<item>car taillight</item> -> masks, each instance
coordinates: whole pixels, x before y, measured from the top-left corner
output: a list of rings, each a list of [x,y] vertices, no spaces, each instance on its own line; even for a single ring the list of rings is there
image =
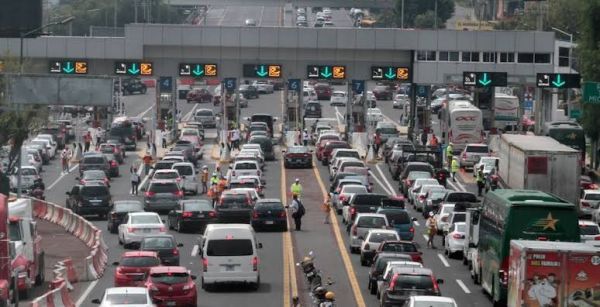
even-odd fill
[[[342,202],[346,200],[344,199],[346,199],[344,195],[340,195],[339,197],[339,201]]]
[[[355,207],[351,207],[350,210],[350,215],[353,216],[356,214],[356,209]]]
[[[104,183],[106,184],[110,183],[109,182],[108,178],[104,178]]]
[[[160,232],[166,232],[166,227],[165,226],[161,226],[159,229]]]
[[[253,257],[252,261],[253,271],[258,271],[259,260],[257,256],[256,256],[254,257]]]
[[[408,185],[409,187],[412,186],[413,182],[410,180],[406,180],[407,187]]]
[[[183,287],[184,292],[186,290],[191,290],[194,286],[194,282],[191,282],[187,284]]]
[[[287,216],[286,211],[281,211],[279,215],[279,217],[284,218],[288,217]]]
[[[216,212],[214,211],[209,211],[208,214],[209,217],[214,217],[212,218],[216,217]]]
[[[433,276],[431,276],[432,282],[434,286],[434,291],[437,293],[441,292],[440,291],[439,286]]]
[[[191,212],[183,212],[182,215],[183,218],[187,218],[192,217],[193,213]]]
[[[409,232],[414,233],[415,230],[414,227],[410,227],[409,230]]]
[[[502,285],[507,285],[508,283],[508,274],[504,269],[503,271],[502,269],[498,271],[500,281]]]
[[[116,161],[112,160],[111,163],[110,161],[111,167],[117,167],[118,166]]]
[[[116,270],[116,274],[119,275],[123,273],[122,270],[121,266],[120,268],[119,266]]]
[[[353,225],[351,231],[352,229],[352,235],[357,236],[357,226],[355,225]]]
[[[337,194],[338,193],[342,190],[341,189],[339,186],[336,190]]]
[[[600,236],[597,236],[593,239],[596,241],[600,241]]]
[[[588,202],[582,201],[581,204],[583,207],[590,207],[590,204]]]
[[[547,241],[548,239],[549,238],[542,236],[540,236],[536,239],[539,241]]]
[[[128,227],[128,232],[132,233],[136,231],[137,229],[134,227]]]
[[[208,264],[208,260],[207,258],[203,258],[202,260],[203,272],[207,272]]]
[[[462,234],[455,233],[454,235],[453,233],[453,238],[456,239],[464,239],[465,236]]]
[[[172,252],[174,254],[172,255],[178,256],[179,254],[179,250],[176,248],[174,248]]]
[[[151,197],[155,195],[157,193],[150,191],[146,191],[145,194],[146,197]]]
[[[259,217],[258,212],[254,211],[252,216],[254,217],[252,218],[258,218]]]
[[[412,255],[413,261],[421,263],[423,263],[423,261],[420,255],[416,254],[414,255]]]
[[[395,275],[392,279],[391,284],[390,282],[388,290],[393,290],[395,287],[396,282],[396,278]]]
[[[179,190],[176,191],[172,193],[174,194],[174,195],[179,197],[183,197],[184,195],[183,196],[183,191]]]
[[[81,181],[80,179],[80,184],[85,185],[86,181],[82,179]]]

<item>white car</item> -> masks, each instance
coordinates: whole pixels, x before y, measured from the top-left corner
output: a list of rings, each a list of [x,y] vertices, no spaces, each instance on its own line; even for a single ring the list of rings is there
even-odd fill
[[[274,92],[274,85],[265,80],[258,80],[253,83],[253,84],[257,89],[259,93],[264,94],[269,94]]]
[[[378,108],[368,108],[367,111],[367,121],[372,123],[375,122],[381,121],[383,120],[383,116],[382,111]]]
[[[127,248],[135,244],[139,244],[143,238],[147,236],[166,233],[166,227],[158,214],[154,212],[135,212],[133,213],[129,213],[124,223],[118,226],[118,239],[120,244]]]
[[[55,153],[56,152],[58,145],[54,139],[54,137],[50,134],[38,134],[36,137],[36,139],[45,139],[49,141],[50,141],[51,146],[55,147],[54,148]]]
[[[151,181],[154,180],[173,180],[177,182],[180,187],[181,188],[182,188],[181,181],[182,183],[182,179],[178,171],[174,169],[158,169],[160,170],[155,170],[152,176]]]
[[[596,222],[600,224],[600,190],[584,190],[582,197],[579,202],[579,213],[580,217],[585,218],[590,218]]]
[[[360,248],[360,262],[362,266],[366,266],[371,263],[374,256],[381,243],[385,241],[396,241],[401,240],[396,230],[380,229],[370,229],[365,236]]]
[[[484,168],[483,171],[484,176],[489,175],[496,166],[497,161],[499,161],[499,157],[486,156],[484,156],[480,158],[479,162],[475,163],[474,170],[477,170],[483,165]],[[476,177],[477,172],[475,171],[473,173],[473,177]]]
[[[413,203],[413,207],[416,208],[416,205],[414,204],[414,200],[416,196],[420,191],[420,188],[424,185],[439,185],[439,183],[437,179],[431,178],[419,178],[414,181],[414,182],[412,186],[408,189],[408,198],[410,203]]]
[[[27,154],[25,159],[23,161],[22,165],[27,165],[35,167],[39,174],[42,170],[42,165],[43,167],[41,160],[38,161],[33,154]]]
[[[417,211],[421,212],[425,210],[425,206],[427,203],[427,196],[430,192],[434,191],[439,192],[446,191],[446,189],[442,186],[438,184],[433,184],[435,185],[423,185],[420,189],[419,193],[415,195],[414,203]]]
[[[235,188],[228,191],[230,191],[238,193],[246,193],[249,195],[253,202],[255,202],[259,199],[261,198],[256,189],[252,188]]]
[[[105,291],[102,299],[94,299],[90,302],[93,304],[98,304],[102,307],[127,306],[144,307],[151,307],[155,306],[149,294],[149,290],[144,287],[116,287],[112,288],[107,288]]]
[[[449,297],[433,296],[411,296],[404,306],[411,307],[431,306],[442,307],[459,307],[454,299]]]
[[[466,230],[466,222],[458,222],[451,225],[446,236],[444,249],[446,254],[451,258],[458,252],[462,253],[464,249],[464,245],[466,244],[465,236]]]
[[[30,189],[36,180],[40,178],[39,174],[37,170],[34,166],[30,166],[22,165],[21,168],[21,189],[26,190]],[[14,173],[10,176],[11,189],[16,190],[18,186],[18,180],[17,175],[18,171],[15,167]]]
[[[231,165],[229,170],[227,179],[230,181],[237,178],[238,176],[251,175],[256,175],[260,176],[262,181],[262,172],[259,164],[257,161],[249,160],[244,160],[240,161],[236,161],[232,166]]]
[[[436,221],[438,235],[443,233],[443,229],[448,228],[448,222],[449,215],[453,212],[455,204],[443,204],[439,211],[433,216]]]
[[[600,240],[600,227],[596,222],[580,220],[579,223],[580,234],[581,242]]]
[[[184,192],[190,192],[194,195],[198,194],[198,180],[196,172],[193,164],[189,162],[179,162],[172,165],[172,169],[177,170],[182,178],[182,188]]]
[[[397,94],[394,96],[393,103],[393,108],[395,109],[399,109],[404,108],[404,106],[409,104],[409,99],[408,95],[404,94]]]
[[[316,90],[315,92],[314,88],[304,88],[303,91],[303,102],[305,103],[311,101],[316,101],[318,100]]]
[[[368,213],[358,213],[355,218],[354,222],[350,228],[350,242],[349,247],[351,252],[358,252],[361,247],[365,237],[370,229],[386,229],[390,226],[386,216],[384,214]]]
[[[347,101],[347,97],[346,92],[342,91],[333,91],[333,92],[330,99],[330,105],[333,106],[346,106]]]
[[[344,180],[339,180],[341,185],[344,181],[348,182],[342,186],[339,192],[335,191],[332,198],[333,205],[337,213],[341,215],[342,211],[344,202],[349,201],[351,197],[355,194],[364,194],[369,193],[367,188],[359,181],[355,180]]]

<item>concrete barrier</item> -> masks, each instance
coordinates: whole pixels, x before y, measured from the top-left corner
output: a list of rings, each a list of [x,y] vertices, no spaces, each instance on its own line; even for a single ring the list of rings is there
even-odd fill
[[[354,132],[356,133],[352,133],[351,140],[352,138],[352,147],[358,151],[360,156],[366,158],[366,157],[368,153],[368,140],[367,133],[365,132]]]

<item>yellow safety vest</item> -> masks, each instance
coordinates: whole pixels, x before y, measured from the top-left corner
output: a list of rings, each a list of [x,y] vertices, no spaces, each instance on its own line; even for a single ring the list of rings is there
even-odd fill
[[[451,171],[453,172],[457,172],[459,169],[459,165],[457,161],[458,160],[453,159],[451,165]]]
[[[448,145],[446,149],[446,155],[448,156],[452,156],[453,154],[453,149],[451,145]]]
[[[302,186],[300,184],[294,183],[291,186],[290,191],[291,189],[292,194],[299,195],[302,193]]]
[[[479,182],[483,182],[483,176],[482,171],[478,170],[477,169],[476,177],[476,181]]]

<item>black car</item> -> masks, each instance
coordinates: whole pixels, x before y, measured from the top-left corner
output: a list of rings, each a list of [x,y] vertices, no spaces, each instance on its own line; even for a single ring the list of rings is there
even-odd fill
[[[89,153],[84,153],[83,157],[79,163],[79,174],[81,177],[85,170],[100,170],[104,171],[109,176],[109,162],[105,155],[100,153],[95,153],[87,152]]]
[[[108,169],[108,175],[111,177],[118,177],[119,175],[119,165],[118,161],[115,157],[114,154],[104,154],[105,158],[107,159],[109,168]]]
[[[139,79],[137,78],[131,78],[129,79],[123,79],[121,82],[121,87],[123,95],[128,95],[136,93],[143,94],[145,94],[147,90],[147,86]],[[118,88],[118,81],[115,87]]]
[[[349,203],[351,215],[349,221],[343,221],[350,225],[353,223],[355,218],[358,213],[376,213],[380,206],[381,206],[382,200],[390,198],[384,194],[379,194],[369,193],[367,194],[356,194],[350,199]]]
[[[246,84],[242,84],[239,88],[239,92],[244,98],[248,99],[259,98],[259,94],[258,89],[254,86]]]
[[[152,251],[157,252],[160,260],[163,265],[175,266],[179,266],[180,259],[179,252],[179,247],[183,247],[183,243],[177,243],[172,235],[168,234],[161,235],[156,235],[148,236],[144,237],[140,243],[139,251]]]
[[[261,148],[262,152],[263,150],[265,160],[270,161],[271,161],[275,160],[274,147],[273,143],[271,138],[263,136],[255,136],[250,138],[250,139],[247,144],[259,144]]]
[[[287,231],[287,219],[286,210],[280,199],[261,199],[256,202],[253,210],[251,223],[254,229],[264,228],[271,227],[277,228],[283,231]]]
[[[222,223],[249,223],[251,219],[253,208],[252,198],[245,192],[226,191],[223,192],[219,201],[215,207],[219,221]]]
[[[317,101],[310,101],[304,104],[304,118],[321,118],[322,116],[322,109],[321,104]]]
[[[133,212],[143,212],[143,206],[141,202],[136,200],[123,200],[119,201],[115,201],[113,207],[108,216],[107,225],[107,229],[109,232],[114,234],[118,232],[118,226],[124,222],[126,218],[128,213]]]
[[[377,281],[382,280],[383,275],[388,263],[392,261],[412,261],[412,259],[409,255],[392,253],[380,253],[374,257],[368,274],[369,280],[367,288],[369,289],[371,294],[376,294],[377,288]]]
[[[112,210],[113,205],[111,196],[108,187],[102,183],[91,182],[84,185],[75,185],[71,191],[67,191],[66,207],[70,209],[75,213],[79,215],[98,215],[102,218],[105,218],[108,213]]]
[[[120,138],[116,137],[109,137],[109,139],[107,139],[105,144],[109,145],[114,147],[117,154],[121,154],[123,159],[126,157],[126,152],[124,140]]]
[[[107,155],[112,156],[108,159],[111,160],[115,160],[120,164],[124,163],[124,158],[122,153],[118,151],[117,147],[113,144],[101,144],[99,147],[99,151],[104,154]]]
[[[212,204],[209,200],[201,199],[193,199],[191,200],[182,200],[176,208],[168,213],[167,221],[169,229],[174,229],[179,232],[183,232],[184,230],[193,229],[199,230],[203,228],[208,224],[217,223],[217,217],[216,212],[212,206]]]
[[[284,153],[284,167],[286,168],[297,167],[312,168],[312,151],[310,151],[308,147],[304,146],[290,146]]]

